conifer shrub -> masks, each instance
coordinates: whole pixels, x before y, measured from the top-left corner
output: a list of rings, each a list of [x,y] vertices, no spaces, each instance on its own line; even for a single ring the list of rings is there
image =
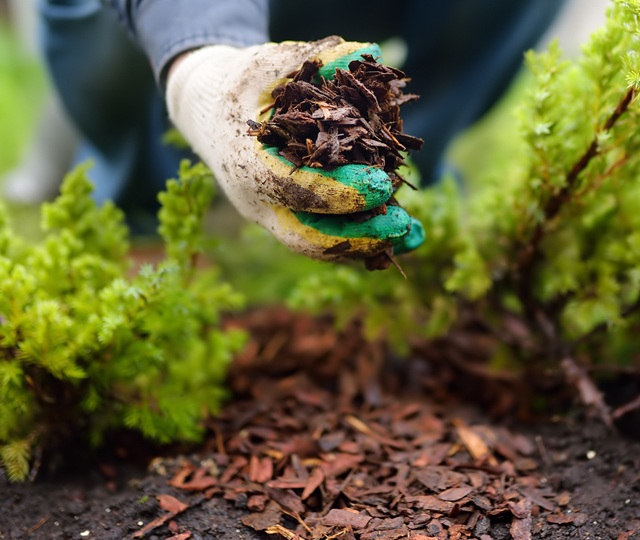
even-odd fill
[[[12,481],[26,478],[34,448],[44,448],[81,432],[94,444],[100,444],[106,431],[122,427],[136,429],[149,438],[162,443],[177,440],[197,440],[202,432],[201,419],[217,410],[226,393],[223,382],[227,364],[245,340],[241,332],[220,329],[220,311],[240,306],[241,297],[219,279],[216,269],[196,270],[196,260],[206,245],[201,223],[214,191],[211,175],[202,164],[191,167],[184,161],[179,172],[179,180],[169,180],[166,191],[161,194],[160,233],[165,242],[166,258],[156,267],[144,264],[135,277],[128,277],[128,234],[121,211],[108,202],[100,208],[90,198],[92,187],[86,176],[87,167],[82,165],[66,177],[59,197],[52,203],[43,205],[42,227],[47,237],[38,245],[26,245],[11,231],[4,212],[0,211],[0,460]]]
[[[400,350],[407,348],[407,334],[441,335],[453,326],[463,310],[473,310],[507,345],[518,366],[525,360],[545,366],[561,366],[580,391],[583,401],[595,406],[610,421],[601,397],[590,383],[580,363],[616,362],[629,365],[640,351],[637,335],[640,306],[640,108],[637,97],[640,87],[640,2],[636,0],[615,0],[609,5],[606,25],[593,34],[578,62],[564,60],[556,41],[544,53],[527,52],[525,62],[533,77],[525,98],[518,110],[520,151],[497,161],[508,166],[495,170],[467,197],[462,197],[453,181],[416,193],[398,194],[404,208],[424,223],[427,241],[413,254],[399,259],[409,280],[365,274],[354,268],[326,268],[301,280],[291,298],[292,305],[318,311],[329,308],[339,313],[339,323],[360,315],[370,337],[385,331]],[[506,318],[525,328],[528,336],[514,335]]]

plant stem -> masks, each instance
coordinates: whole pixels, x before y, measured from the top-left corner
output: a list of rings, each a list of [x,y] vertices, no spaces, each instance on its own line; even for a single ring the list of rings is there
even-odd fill
[[[560,364],[567,379],[578,390],[582,403],[586,406],[591,407],[596,411],[598,415],[610,429],[614,430],[613,420],[608,406],[605,402],[603,396],[585,370],[577,364],[572,357],[568,356],[562,360]]]
[[[587,167],[591,160],[599,154],[598,139],[597,134],[586,151],[567,174],[564,187],[549,198],[544,209],[544,219],[537,224],[528,242],[522,246],[518,255],[515,270],[516,279],[524,287],[531,286],[531,276],[536,262],[539,256],[539,247],[546,230],[545,225],[555,217],[566,203],[570,200],[571,192],[574,187],[581,172]],[[635,89],[629,88],[619,102],[614,111],[604,124],[601,133],[609,131],[623,114],[627,111],[629,106],[636,96]],[[525,297],[531,293],[525,293]]]

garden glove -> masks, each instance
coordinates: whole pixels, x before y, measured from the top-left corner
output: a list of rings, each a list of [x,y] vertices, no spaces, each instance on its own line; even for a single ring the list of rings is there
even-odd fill
[[[398,206],[388,206],[387,213],[359,223],[345,219],[345,215],[371,209],[386,203],[392,193],[392,184],[386,173],[378,168],[361,165],[345,165],[329,171],[304,166],[292,173],[293,165],[278,154],[275,148],[265,146],[246,134],[248,120],[264,121],[271,112],[264,112],[273,100],[271,93],[276,86],[287,83],[286,75],[300,68],[303,62],[311,58],[318,58],[325,64],[319,74],[330,79],[337,68],[347,69],[348,63],[366,53],[379,57],[380,51],[377,45],[343,41],[340,37],[330,37],[320,41],[271,43],[245,48],[236,48],[224,45],[207,46],[190,53],[170,72],[167,84],[167,103],[171,119],[206,164],[210,167],[229,200],[244,217],[266,228],[293,251],[315,259],[334,261],[345,258],[366,258],[379,254],[392,246],[397,246],[397,252],[407,251],[420,245],[424,237],[422,226]]]

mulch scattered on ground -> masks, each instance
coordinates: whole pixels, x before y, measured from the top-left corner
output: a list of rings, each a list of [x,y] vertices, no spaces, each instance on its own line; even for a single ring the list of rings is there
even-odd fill
[[[632,540],[640,535],[640,445],[610,436],[602,425],[588,422],[545,426],[532,437],[489,421],[472,408],[453,401],[435,401],[425,392],[414,391],[431,376],[428,368],[419,376],[410,371],[413,385],[401,379],[381,345],[365,345],[355,331],[337,334],[328,322],[293,316],[283,310],[261,310],[233,323],[252,329],[253,339],[244,354],[233,364],[229,381],[237,396],[209,426],[212,434],[197,454],[156,458],[150,463],[148,475],[123,485],[116,466],[103,462],[83,488],[46,482],[0,488],[0,538],[109,538],[186,539],[267,538],[293,540],[501,539],[556,538],[605,538]]]

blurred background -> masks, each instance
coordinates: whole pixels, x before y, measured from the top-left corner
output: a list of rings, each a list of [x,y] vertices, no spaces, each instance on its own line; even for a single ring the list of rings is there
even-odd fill
[[[0,0],[0,192],[10,213],[15,231],[27,238],[37,238],[39,227],[38,202],[55,196],[64,171],[68,168],[76,141],[76,135],[50,87],[38,52],[36,0]],[[508,146],[514,138],[510,135],[517,128],[514,107],[526,86],[527,75],[524,69],[510,89],[493,110],[451,144],[448,157],[460,170],[469,190],[482,181],[483,172],[494,166],[498,155],[492,149]],[[567,57],[577,58],[580,53],[580,44],[586,40],[591,32],[603,23],[607,0],[570,0],[539,46],[543,47],[552,39],[558,38]],[[229,206],[219,202],[211,213],[208,226],[214,234],[240,236],[240,220]],[[232,268],[247,250],[256,250],[256,243],[264,243],[265,239],[259,232],[251,231],[236,244],[237,249],[222,251],[218,254],[222,266]],[[406,51],[401,40],[391,40],[383,46],[385,59],[391,64],[401,64]]]

